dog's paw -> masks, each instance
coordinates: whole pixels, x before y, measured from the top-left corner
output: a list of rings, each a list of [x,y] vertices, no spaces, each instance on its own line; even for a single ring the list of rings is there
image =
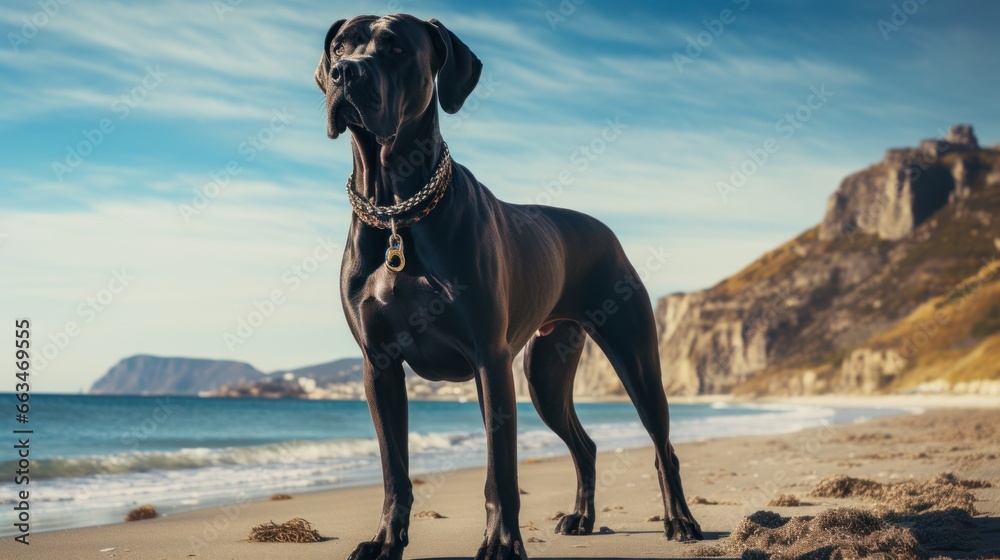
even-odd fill
[[[402,560],[404,546],[399,545],[392,545],[377,541],[361,542],[354,551],[348,558],[348,560]]]
[[[476,555],[475,560],[527,560],[527,555],[522,540],[519,536],[511,545],[504,545],[495,540],[491,541],[490,539],[484,540]]]
[[[593,516],[577,512],[566,515],[560,518],[555,529],[556,534],[571,535],[588,535],[592,533],[595,521]]]
[[[682,542],[699,540],[703,540],[703,536],[700,527],[697,522],[692,519],[687,519],[679,518],[667,519],[664,520],[665,534],[666,538]]]

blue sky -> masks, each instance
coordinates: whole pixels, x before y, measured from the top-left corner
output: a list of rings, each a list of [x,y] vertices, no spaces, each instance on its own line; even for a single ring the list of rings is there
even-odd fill
[[[442,129],[453,155],[504,200],[548,203],[589,212],[615,228],[637,266],[650,262],[644,278],[654,295],[708,287],[821,219],[828,198],[844,175],[881,159],[884,149],[936,136],[954,122],[971,122],[984,144],[1000,141],[997,2],[761,2],[753,0],[690,2],[582,2],[547,0],[489,3],[398,0],[371,2],[176,1],[127,3],[54,0],[6,2],[0,10],[0,90],[3,94],[0,205],[0,304],[8,315],[33,319],[33,336],[46,354],[36,368],[36,391],[78,391],[124,356],[145,353],[245,360],[268,372],[358,354],[343,318],[336,285],[350,211],[342,187],[350,171],[348,140],[328,141],[313,73],[326,30],[335,19],[366,13],[404,12],[440,20],[467,43],[484,62],[483,80],[460,114],[443,118]],[[771,138],[777,149],[734,191],[720,186]],[[651,255],[669,253],[663,264]]]

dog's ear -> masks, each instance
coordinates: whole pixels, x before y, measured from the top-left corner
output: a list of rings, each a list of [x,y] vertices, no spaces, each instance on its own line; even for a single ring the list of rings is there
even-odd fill
[[[326,94],[326,83],[330,73],[330,64],[329,51],[331,42],[346,21],[347,20],[343,19],[335,22],[328,31],[324,43],[323,52],[314,75],[314,79],[321,90]]]
[[[436,19],[431,19],[426,22],[435,53],[435,68],[437,74],[438,97],[443,110],[450,114],[458,112],[479,81],[482,68],[482,64],[468,46]]]

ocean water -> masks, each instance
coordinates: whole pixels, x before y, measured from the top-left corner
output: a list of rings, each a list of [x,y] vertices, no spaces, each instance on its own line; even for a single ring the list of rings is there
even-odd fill
[[[31,413],[31,508],[32,532],[115,523],[134,507],[150,502],[162,514],[258,499],[280,492],[291,493],[381,482],[378,448],[366,402],[67,395],[33,395]],[[671,403],[671,441],[678,442],[736,436],[780,433],[902,412],[884,410],[738,404],[715,405]],[[485,434],[477,402],[410,402],[409,411],[411,474],[423,473],[486,465]],[[577,404],[578,415],[600,451],[647,446],[651,442],[629,403]],[[519,459],[567,455],[565,445],[542,423],[530,403],[518,403]],[[0,536],[15,535],[13,505],[18,486],[14,485],[16,435],[9,433],[0,455]],[[2,394],[0,409],[14,411],[13,395]]]

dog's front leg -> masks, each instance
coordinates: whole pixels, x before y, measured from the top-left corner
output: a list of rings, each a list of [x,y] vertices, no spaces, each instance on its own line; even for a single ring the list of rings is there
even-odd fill
[[[490,359],[477,371],[476,380],[487,437],[488,453],[487,478],[485,488],[487,523],[484,540],[476,556],[476,560],[506,560],[516,558],[527,559],[519,529],[518,519],[520,502],[517,476],[516,401],[511,369],[511,356]]]
[[[408,527],[413,499],[411,482],[408,475],[408,424],[407,397],[404,373],[400,362],[396,362],[385,368],[377,368],[366,356],[364,374],[365,391],[380,448],[384,487],[384,501],[381,520],[376,535],[371,541],[360,543],[348,560],[398,560],[402,558],[403,550],[408,543]]]

